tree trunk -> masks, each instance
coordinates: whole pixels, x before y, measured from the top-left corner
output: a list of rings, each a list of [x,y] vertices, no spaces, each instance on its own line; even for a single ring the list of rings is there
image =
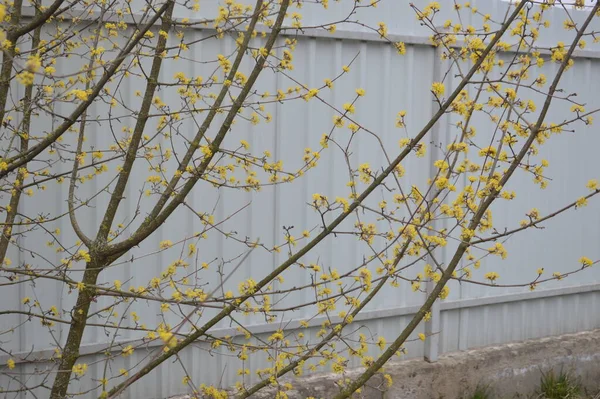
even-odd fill
[[[94,289],[87,288],[88,285],[95,285],[99,274],[102,268],[102,263],[92,261],[86,265],[86,269],[82,282],[87,286],[79,292],[76,304],[72,311],[72,321],[62,355],[57,375],[51,390],[50,399],[61,399],[65,398],[69,384],[73,367],[79,356],[79,350],[86,325],[91,303],[95,295]]]

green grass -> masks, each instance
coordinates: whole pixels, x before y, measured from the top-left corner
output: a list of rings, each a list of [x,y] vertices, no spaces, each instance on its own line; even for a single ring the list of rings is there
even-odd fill
[[[557,373],[553,368],[548,371],[542,371],[539,385],[535,393],[523,394],[517,394],[510,398],[533,399],[600,399],[600,392],[594,389],[591,393],[586,391],[582,386],[580,378],[572,372],[561,370]],[[461,399],[507,399],[508,397],[500,398],[494,395],[490,385],[480,383],[472,393],[462,395]]]
[[[465,399],[492,399],[492,395],[489,386],[485,385],[479,385],[472,394],[464,398]]]
[[[539,397],[545,399],[575,399],[582,398],[582,389],[578,378],[571,373],[567,372],[561,370],[558,374],[551,370],[546,373],[542,372],[542,376],[540,382]]]

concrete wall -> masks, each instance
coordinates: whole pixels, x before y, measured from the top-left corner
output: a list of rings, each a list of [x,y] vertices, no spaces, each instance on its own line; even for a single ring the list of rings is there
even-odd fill
[[[569,373],[581,384],[582,390],[594,395],[600,391],[600,330],[558,336],[445,354],[433,363],[418,359],[388,363],[383,371],[391,376],[393,383],[389,387],[381,374],[374,376],[355,397],[366,399],[449,399],[468,398],[480,387],[487,387],[491,398],[510,399],[538,397],[542,373],[554,372],[558,374],[562,371]],[[289,399],[304,399],[311,396],[317,399],[326,399],[334,397],[339,390],[335,383],[341,379],[341,375],[329,374],[322,374],[293,381],[294,390],[288,391]],[[273,397],[273,391],[266,390],[252,397],[256,399],[268,399]],[[351,370],[343,377],[351,379],[360,375],[362,368]],[[172,399],[189,399],[186,395],[173,397]]]

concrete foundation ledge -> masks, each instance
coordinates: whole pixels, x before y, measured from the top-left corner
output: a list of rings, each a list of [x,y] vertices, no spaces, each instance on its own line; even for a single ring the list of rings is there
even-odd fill
[[[392,387],[387,387],[381,375],[374,376],[363,390],[354,397],[369,399],[448,399],[469,398],[478,386],[488,386],[493,398],[536,398],[535,392],[539,385],[542,373],[552,369],[557,372],[562,370],[571,372],[579,377],[582,387],[590,391],[596,392],[600,391],[600,330],[591,331],[513,343],[445,354],[437,362],[431,363],[417,359],[389,363],[384,370],[393,377]],[[330,373],[294,379],[293,383],[294,389],[287,392],[290,399],[304,399],[308,397],[327,399],[334,397],[338,390],[336,383],[342,376]],[[259,399],[270,399],[274,397],[273,391],[265,390],[252,397]],[[345,378],[355,378],[361,373],[361,369],[354,369],[345,374]]]

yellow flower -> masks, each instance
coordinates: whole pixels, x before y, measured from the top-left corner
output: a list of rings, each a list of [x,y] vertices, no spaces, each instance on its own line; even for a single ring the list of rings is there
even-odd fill
[[[441,159],[434,162],[434,166],[441,170],[442,171],[447,170],[449,167],[448,163],[445,161]]]
[[[41,66],[41,60],[39,56],[37,55],[33,55],[28,58],[28,59],[25,65],[25,69],[30,72],[37,72]]]
[[[349,103],[345,103],[343,106],[343,109],[349,113],[352,114],[354,114],[355,110],[355,106]]]
[[[151,175],[145,180],[150,183],[157,184],[161,182],[162,180],[162,178],[160,176],[156,175]]]
[[[576,203],[575,207],[578,208],[583,207],[587,205],[587,199],[584,197],[580,197],[576,202]]]
[[[390,374],[384,374],[384,378],[388,387],[391,387],[393,383],[393,382],[392,378]]]
[[[121,353],[123,357],[127,357],[133,354],[134,350],[133,346],[131,345],[129,345],[122,349],[122,353]]]
[[[436,187],[441,190],[447,187],[449,183],[448,179],[445,177],[439,177],[435,182]]]
[[[307,101],[312,98],[318,95],[319,91],[319,89],[315,88],[313,88],[309,90],[308,91],[303,97],[304,100]]]
[[[365,183],[369,183],[372,179],[372,174],[369,163],[365,163],[360,165],[358,169],[360,177],[360,180],[364,182]]]
[[[26,86],[29,86],[33,84],[34,78],[34,74],[28,71],[25,70],[23,71],[17,75],[17,80],[22,84]]]
[[[12,359],[8,359],[6,365],[7,363],[8,368],[12,370],[13,369],[15,368],[15,361],[11,358]]]
[[[177,345],[178,341],[176,337],[174,337],[172,333],[168,332],[159,332],[159,336],[164,343],[165,343],[168,348],[173,348]]]
[[[581,113],[585,113],[585,108],[583,106],[575,104],[576,105],[571,106],[570,111],[573,112]]]
[[[280,341],[284,339],[284,336],[282,330],[277,330],[276,332],[271,335],[268,339],[268,341],[273,342]]]
[[[86,372],[88,367],[88,365],[84,363],[80,363],[73,366],[72,369],[73,373],[74,373],[79,376],[83,376]]]
[[[166,249],[172,246],[173,244],[171,240],[164,240],[159,243],[159,248],[162,249]]]
[[[497,149],[493,146],[489,146],[489,147],[482,148],[479,152],[479,156],[486,156],[495,157],[497,153]]]
[[[535,220],[539,219],[540,218],[540,214],[538,209],[537,208],[532,208],[528,214],[528,216]]]
[[[418,336],[421,341],[425,341],[426,337],[427,336],[423,333],[419,333]]]
[[[489,252],[493,254],[495,254],[501,256],[502,260],[506,258],[508,253],[507,252],[503,245],[500,243],[496,243],[496,244],[488,249]]]
[[[345,123],[342,117],[337,115],[335,116],[334,116],[333,120],[335,127],[341,128],[342,127],[343,127]]]
[[[357,88],[359,89],[356,89],[356,94],[359,96],[364,96],[365,94],[365,90],[361,88]]]
[[[493,282],[499,277],[498,273],[494,272],[489,272],[484,275],[485,278]]]
[[[378,24],[378,28],[377,32],[379,33],[381,37],[383,37],[387,36],[388,30],[388,29],[385,23],[383,22],[379,22]]]
[[[445,91],[445,87],[443,83],[439,82],[434,82],[431,87],[431,91],[438,97],[443,95]]]
[[[289,235],[286,237],[286,241],[293,246],[296,246],[296,240],[294,236],[290,235]]]
[[[78,251],[77,256],[80,259],[85,261],[86,262],[90,262],[91,260],[91,256],[90,256],[88,251],[82,249]]]
[[[558,280],[561,280],[563,276],[562,275],[560,272],[555,272],[551,275],[554,277]]]
[[[84,90],[75,89],[71,91],[70,94],[72,94],[80,100],[85,101],[89,100],[88,99],[88,93]]]
[[[464,241],[471,239],[474,235],[475,231],[467,228],[464,228],[461,233],[461,239]]]
[[[403,55],[406,53],[406,47],[404,42],[395,42],[394,45],[398,53],[398,54]]]
[[[448,286],[444,286],[442,290],[439,295],[439,298],[442,299],[442,300],[447,298],[450,292],[450,290]]]
[[[316,193],[312,195],[313,201],[317,207],[322,206],[326,206],[328,203],[327,197],[318,193]]]
[[[593,261],[589,258],[584,256],[580,258],[579,261],[583,266],[584,267],[585,267],[589,266],[593,264]]]

